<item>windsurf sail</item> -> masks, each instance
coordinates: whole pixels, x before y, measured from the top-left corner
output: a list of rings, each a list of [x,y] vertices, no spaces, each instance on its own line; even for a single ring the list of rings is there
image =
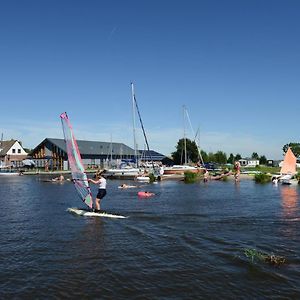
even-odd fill
[[[82,162],[80,153],[78,147],[77,142],[74,136],[72,127],[66,112],[65,112],[60,115],[62,124],[63,132],[66,145],[66,149],[69,163],[71,170],[73,182],[78,193],[83,202],[89,207],[92,208],[93,201],[91,191],[84,168]]]
[[[292,151],[290,147],[289,147],[285,155],[284,159],[280,172],[282,174],[287,174],[292,175],[296,174],[296,157]]]

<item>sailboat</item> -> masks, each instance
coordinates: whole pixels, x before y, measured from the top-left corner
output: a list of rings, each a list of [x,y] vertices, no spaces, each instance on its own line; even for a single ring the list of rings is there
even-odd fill
[[[174,174],[179,174],[183,175],[186,172],[197,173],[200,171],[198,167],[188,165],[187,160],[188,162],[187,156],[186,137],[186,132],[185,125],[187,116],[188,118],[187,110],[185,106],[183,106],[183,110],[184,126],[184,136],[183,140],[184,142],[184,164],[180,165],[174,165],[170,167],[165,167],[164,169],[164,173],[165,175]],[[199,154],[201,158],[201,153],[199,151]],[[199,150],[199,148],[197,144],[198,152]]]
[[[134,159],[135,167],[131,164],[122,164],[117,168],[111,168],[105,171],[104,173],[106,177],[117,178],[121,178],[132,179],[136,178],[139,174],[140,170],[139,171],[138,160],[137,150],[136,141],[136,135],[135,131],[136,126],[135,121],[135,102],[133,91],[132,89],[132,101],[133,121],[133,128],[134,148]]]
[[[60,115],[64,137],[66,145],[66,150],[68,158],[69,165],[71,169],[72,180],[79,196],[82,201],[87,207],[86,209],[74,208],[68,208],[68,211],[78,215],[87,216],[95,216],[115,218],[126,218],[123,216],[115,215],[102,212],[98,213],[92,211],[93,201],[91,189],[88,182],[87,176],[85,172],[81,157],[76,140],[73,133],[72,127],[66,112],[65,112]]]
[[[296,170],[297,162],[296,164],[297,159],[290,147],[289,147],[286,153],[281,167],[280,174],[280,179],[279,179],[282,184],[296,184],[298,183],[297,179],[294,178],[294,176],[297,172]]]
[[[148,174],[152,173],[155,179],[159,179],[161,174],[160,174],[158,166],[155,166],[155,165],[152,158],[150,149],[149,145],[144,126],[142,120],[134,90],[134,86],[132,82],[131,85],[132,95],[133,101],[133,105],[134,105],[138,115],[143,134],[148,154],[149,154],[150,158],[150,166],[146,164],[145,163],[144,173],[136,177],[136,181],[149,182],[150,178]]]

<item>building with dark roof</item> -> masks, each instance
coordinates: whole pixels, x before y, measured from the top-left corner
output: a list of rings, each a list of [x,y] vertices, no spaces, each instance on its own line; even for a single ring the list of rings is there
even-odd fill
[[[5,167],[16,167],[21,161],[27,157],[27,154],[23,147],[21,142],[13,139],[5,141],[0,141],[0,167],[4,168]]]
[[[119,165],[123,159],[134,160],[135,156],[135,150],[122,143],[106,142],[91,141],[77,140],[78,147],[81,155],[82,161],[86,169],[87,168],[108,168],[111,164],[115,165]],[[53,170],[65,170],[69,169],[65,143],[64,139],[49,138],[45,138],[38,146],[33,149],[32,154],[32,158],[37,167]],[[163,155],[151,150],[151,154],[153,152],[152,160],[166,157]]]

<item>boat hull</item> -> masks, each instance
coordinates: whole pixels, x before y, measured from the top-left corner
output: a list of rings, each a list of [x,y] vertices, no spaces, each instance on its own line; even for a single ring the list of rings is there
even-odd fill
[[[200,168],[193,167],[187,166],[172,166],[174,167],[164,168],[164,175],[175,174],[180,174],[182,175],[187,172],[193,173],[197,173],[201,172]]]

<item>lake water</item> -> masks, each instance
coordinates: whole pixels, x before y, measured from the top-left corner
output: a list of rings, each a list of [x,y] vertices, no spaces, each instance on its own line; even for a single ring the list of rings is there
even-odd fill
[[[18,176],[9,178],[2,176],[0,180],[0,233],[1,237],[0,252],[0,299],[60,299],[64,298],[95,299],[211,299],[222,298],[231,299],[300,298],[300,214],[299,187],[264,185],[255,184],[252,180],[245,180],[236,185],[233,181],[186,184],[176,181],[166,181],[156,184],[151,184],[135,189],[120,190],[117,186],[125,181],[108,180],[108,193],[102,204],[102,209],[130,217],[126,219],[91,218],[76,216],[66,211],[68,207],[83,207],[72,183],[43,183],[38,176]],[[286,257],[287,262],[279,267],[263,262],[250,260],[244,254],[245,247]],[[138,199],[137,192],[145,189],[155,192],[157,196],[147,199]]]

